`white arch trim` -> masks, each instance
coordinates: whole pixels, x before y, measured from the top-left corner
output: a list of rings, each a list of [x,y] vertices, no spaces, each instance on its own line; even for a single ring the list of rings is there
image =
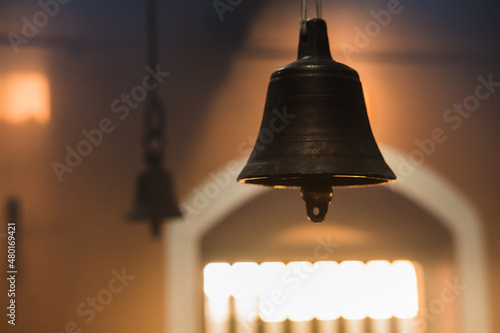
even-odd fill
[[[467,286],[460,296],[463,306],[461,310],[462,326],[461,333],[491,333],[487,277],[487,265],[484,238],[480,218],[471,202],[456,188],[436,172],[424,166],[415,167],[411,173],[403,175],[399,172],[402,162],[407,155],[389,147],[380,145],[386,161],[397,174],[399,180],[389,185],[393,190],[414,202],[441,221],[451,232],[454,238],[455,250],[458,269],[458,283]],[[167,282],[166,295],[166,333],[188,333],[201,332],[203,318],[200,314],[202,309],[200,258],[200,241],[203,235],[233,211],[269,189],[265,187],[244,185],[232,180],[219,186],[220,190],[203,209],[196,209],[198,213],[189,215],[189,220],[172,221],[164,231],[163,239],[167,258],[166,271]],[[181,204],[185,207],[192,207],[197,195],[208,186],[213,186],[214,181],[211,177],[197,187]],[[243,168],[247,160],[247,156],[231,162]],[[219,172],[227,172],[227,168]]]

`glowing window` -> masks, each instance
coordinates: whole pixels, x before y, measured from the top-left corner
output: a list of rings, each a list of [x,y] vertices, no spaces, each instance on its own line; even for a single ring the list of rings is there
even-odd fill
[[[375,319],[404,318],[414,318],[418,312],[417,276],[414,265],[408,261],[397,261],[391,262],[379,260],[365,263],[358,261],[346,261],[339,263],[331,261],[317,262],[313,264],[309,262],[291,262],[287,264],[279,262],[267,262],[260,264],[250,262],[230,264],[226,263],[211,263],[204,267],[204,287],[206,299],[206,313],[208,322],[216,322],[228,321],[231,314],[244,321],[253,321],[260,317],[265,323],[280,322],[288,319],[294,322],[305,322],[315,318],[321,321],[329,321],[342,317],[348,320],[356,320],[368,317]]]
[[[37,72],[13,72],[4,76],[0,76],[0,120],[12,124],[18,124],[31,119],[43,124],[47,123],[50,119],[50,89],[49,82],[46,76]]]

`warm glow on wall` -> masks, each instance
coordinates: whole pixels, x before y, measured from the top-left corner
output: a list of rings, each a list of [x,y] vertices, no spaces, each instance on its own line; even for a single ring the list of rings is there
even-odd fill
[[[226,319],[229,312],[228,307],[230,296],[235,298],[235,306],[234,312],[239,318],[251,319],[259,315],[264,322],[280,322],[288,319],[294,322],[308,321],[314,318],[324,321],[333,320],[342,317],[348,320],[357,320],[369,317],[374,319],[405,318],[414,318],[418,312],[418,299],[417,278],[414,265],[408,261],[390,261],[377,260],[365,263],[358,261],[346,261],[339,263],[331,261],[317,262],[313,264],[309,262],[293,262],[286,264],[280,262],[250,263],[211,263],[206,266],[204,272],[204,287],[208,308],[206,313],[220,313],[222,308]],[[209,309],[216,304],[219,309]],[[220,320],[219,315],[217,318],[206,318]]]
[[[27,121],[31,119],[43,124],[47,123],[50,119],[50,87],[48,79],[45,75],[37,72],[11,72],[4,76],[0,76],[0,84],[1,88],[0,95],[0,120],[10,124],[18,124]]]

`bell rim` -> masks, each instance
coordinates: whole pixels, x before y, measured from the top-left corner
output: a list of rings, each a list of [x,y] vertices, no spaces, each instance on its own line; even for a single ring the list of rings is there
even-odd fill
[[[183,217],[182,213],[178,208],[176,211],[172,211],[167,213],[157,214],[153,214],[146,212],[140,211],[142,212],[136,212],[132,211],[127,214],[126,215],[127,220],[135,222],[137,221],[138,222],[146,220],[155,219],[166,220],[175,218],[179,217]]]
[[[393,182],[398,179],[394,174],[390,175],[355,175],[321,174],[313,175],[309,174],[307,175],[293,175],[271,176],[262,176],[238,177],[237,181],[242,184],[248,184],[265,186],[269,186],[277,188],[301,188],[304,184],[317,183],[327,183],[333,187],[340,187],[344,188],[353,187],[364,187],[368,186],[383,185]],[[359,180],[358,184],[353,180]],[[345,183],[341,181],[345,179]]]

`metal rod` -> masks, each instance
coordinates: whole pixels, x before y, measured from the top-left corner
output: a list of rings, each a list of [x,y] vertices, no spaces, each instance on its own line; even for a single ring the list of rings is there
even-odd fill
[[[158,8],[157,4],[157,0],[148,0],[146,3],[146,15],[147,37],[147,62],[148,66],[154,69],[158,63],[158,29],[157,12]]]
[[[307,7],[306,0],[302,0],[301,5],[301,22],[300,20],[301,30],[302,34],[306,34],[307,16]]]
[[[162,165],[163,153],[165,142],[166,111],[158,97],[158,88],[148,91],[146,106],[144,112],[144,123],[143,144],[146,163],[149,167],[154,166]],[[159,62],[158,41],[158,0],[146,0],[146,18],[147,40],[147,65],[151,70],[155,70]]]
[[[317,18],[321,19],[322,17],[322,0],[316,0],[316,4]]]
[[[301,31],[304,35],[307,31],[307,27],[306,29],[307,23],[307,0],[301,0],[301,22],[300,20]],[[321,19],[322,17],[322,5],[323,1],[321,0],[316,0],[316,14],[317,18]]]

